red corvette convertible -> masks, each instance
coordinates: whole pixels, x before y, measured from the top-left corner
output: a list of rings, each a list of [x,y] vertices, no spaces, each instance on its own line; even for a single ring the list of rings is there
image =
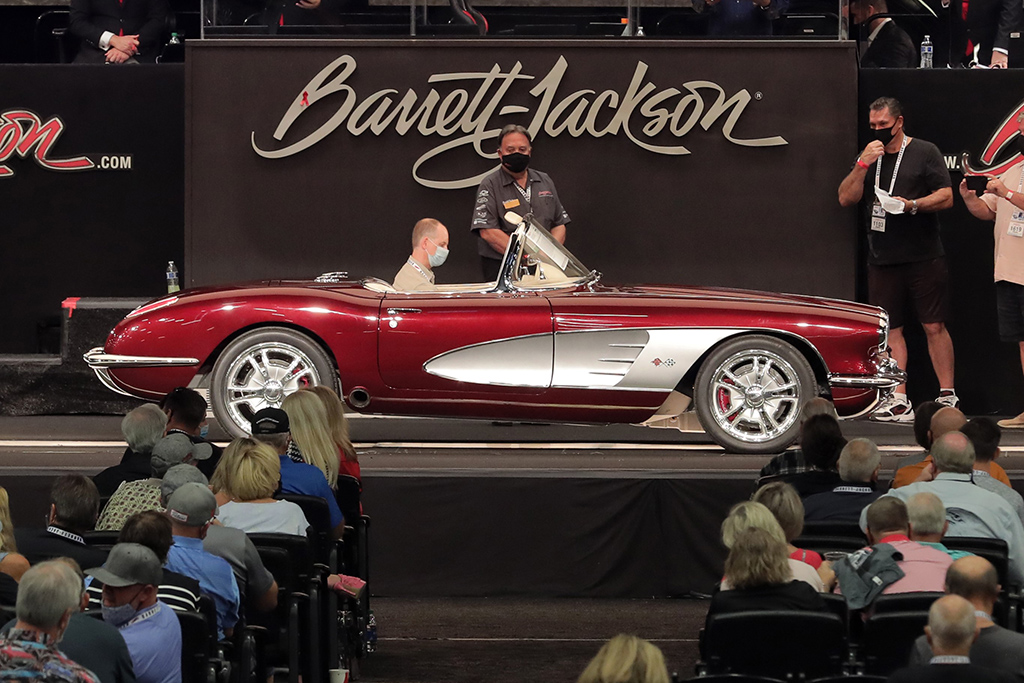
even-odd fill
[[[661,285],[609,286],[527,217],[513,234],[496,282],[438,286],[436,291],[404,293],[375,278],[352,280],[342,273],[327,274],[310,281],[271,281],[190,290],[158,299],[131,312],[85,359],[108,388],[143,399],[158,399],[177,385],[209,389],[215,417],[234,435],[248,432],[250,416],[303,386],[333,385],[357,411],[405,415],[610,423],[653,423],[694,409],[706,432],[731,452],[777,453],[797,438],[800,406],[814,396],[830,397],[844,418],[868,414],[905,377],[887,354],[888,315],[880,308],[838,300],[750,291]]]

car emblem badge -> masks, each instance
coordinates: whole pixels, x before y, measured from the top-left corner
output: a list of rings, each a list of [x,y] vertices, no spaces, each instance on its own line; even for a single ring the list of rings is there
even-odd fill
[[[657,357],[650,362],[656,367],[663,365],[670,367],[675,365],[674,359],[670,358],[663,360]]]

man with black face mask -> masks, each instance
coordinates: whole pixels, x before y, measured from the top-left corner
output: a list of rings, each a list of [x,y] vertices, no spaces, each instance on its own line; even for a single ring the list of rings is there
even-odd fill
[[[855,206],[866,196],[871,204],[868,219],[868,286],[870,302],[887,310],[890,317],[889,343],[893,357],[902,369],[907,368],[907,349],[903,334],[906,300],[912,300],[918,320],[925,330],[933,368],[939,381],[940,393],[936,401],[946,406],[959,407],[954,385],[954,348],[945,323],[948,310],[948,275],[936,212],[952,207],[953,199],[950,177],[942,155],[934,144],[905,134],[901,105],[895,98],[882,97],[871,103],[869,115],[872,141],[865,147],[839,188],[839,202],[843,207]],[[913,409],[906,395],[905,385],[901,385],[890,399],[877,409],[872,418],[880,421],[913,423]]]
[[[504,127],[499,134],[498,154],[501,162],[500,168],[484,178],[478,190],[471,229],[478,234],[478,252],[481,257],[483,275],[486,281],[496,281],[501,261],[509,242],[509,236],[518,226],[505,221],[504,216],[509,210],[523,216],[529,213],[560,242],[564,244],[569,216],[562,205],[551,178],[545,173],[529,168],[532,150],[530,132],[521,125],[510,124]]]
[[[968,189],[966,179],[961,182],[959,190],[969,211],[980,220],[994,221],[995,250],[994,255],[994,273],[999,330],[1001,341],[1018,344],[1021,362],[1024,368],[1024,162],[1018,162],[999,177],[990,176],[982,196],[978,197],[976,192]],[[1018,134],[1013,140],[1017,152],[1024,155],[1024,113],[1017,116]],[[1016,417],[998,421],[1001,428],[1024,429],[1024,412]]]

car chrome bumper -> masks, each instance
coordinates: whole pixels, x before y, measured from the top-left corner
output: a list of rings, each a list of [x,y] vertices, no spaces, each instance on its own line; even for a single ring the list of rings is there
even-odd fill
[[[134,396],[118,386],[110,376],[109,371],[111,367],[157,367],[196,366],[200,364],[200,359],[184,357],[165,357],[133,356],[104,353],[104,347],[96,347],[83,354],[83,360],[93,370],[102,384],[109,389],[117,393],[127,396]]]
[[[829,380],[830,386],[845,388],[871,388],[890,391],[906,381],[907,377],[905,372],[899,368],[894,359],[890,357],[879,357],[874,360],[876,367],[876,372],[872,375],[853,375],[831,374]]]

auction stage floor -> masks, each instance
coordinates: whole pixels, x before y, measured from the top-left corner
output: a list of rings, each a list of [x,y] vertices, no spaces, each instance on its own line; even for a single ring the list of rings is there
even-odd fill
[[[718,526],[731,504],[750,496],[753,478],[768,457],[725,453],[703,434],[625,426],[549,425],[356,416],[351,421],[352,436],[360,453],[366,511],[371,517],[371,583],[380,624],[381,650],[363,666],[362,679],[379,682],[573,680],[605,639],[621,631],[634,632],[659,642],[673,669],[688,677],[696,656],[696,635],[706,609],[705,595],[720,575],[724,552],[718,541]],[[42,525],[52,476],[61,471],[95,472],[118,461],[123,450],[117,416],[70,416],[66,417],[0,417],[0,483],[10,491],[15,525]],[[845,435],[870,437],[883,448],[885,479],[899,457],[916,452],[910,427],[858,422],[844,424]],[[1024,432],[1005,434],[1001,462],[1013,478],[1024,478]],[[226,436],[214,425],[211,438],[225,442]]]

